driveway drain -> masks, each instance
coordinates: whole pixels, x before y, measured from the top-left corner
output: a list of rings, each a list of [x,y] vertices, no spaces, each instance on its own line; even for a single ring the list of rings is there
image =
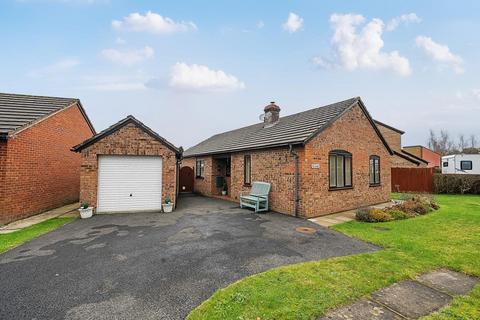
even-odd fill
[[[317,230],[313,228],[307,227],[297,227],[295,230],[298,232],[306,234],[312,234],[316,232]]]

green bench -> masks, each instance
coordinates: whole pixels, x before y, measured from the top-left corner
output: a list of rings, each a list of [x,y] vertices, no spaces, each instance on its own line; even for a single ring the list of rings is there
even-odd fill
[[[240,194],[240,207],[242,208],[246,207],[253,208],[257,212],[263,212],[269,210],[268,200],[268,196],[270,191],[271,185],[270,183],[262,182],[253,182],[251,189],[248,195],[243,195],[242,191]]]

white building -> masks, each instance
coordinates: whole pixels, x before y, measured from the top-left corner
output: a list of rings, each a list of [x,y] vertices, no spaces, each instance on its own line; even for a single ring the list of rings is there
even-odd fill
[[[455,154],[455,155],[442,156],[442,163],[441,165],[443,174],[480,174],[480,154]]]

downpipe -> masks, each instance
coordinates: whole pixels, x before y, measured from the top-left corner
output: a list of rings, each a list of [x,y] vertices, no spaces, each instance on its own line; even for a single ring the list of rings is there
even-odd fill
[[[289,148],[289,152],[294,158],[294,213],[295,217],[298,217],[299,197],[299,156],[297,152],[293,150],[293,147],[290,143]]]

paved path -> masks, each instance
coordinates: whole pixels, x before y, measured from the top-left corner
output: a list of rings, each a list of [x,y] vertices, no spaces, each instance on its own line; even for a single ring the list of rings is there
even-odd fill
[[[479,279],[471,276],[449,270],[444,269],[420,275],[416,280],[408,280],[397,283],[373,293],[370,299],[362,299],[353,304],[333,311],[318,320],[343,320],[347,319],[364,320],[391,320],[416,319],[429,314],[447,305],[455,295],[466,295],[479,281]]]
[[[41,222],[60,216],[67,214],[70,216],[79,216],[79,212],[74,210],[79,209],[80,205],[78,202],[47,211],[43,213],[22,219],[0,227],[0,234],[11,233]]]
[[[305,220],[274,213],[254,214],[230,202],[199,197],[180,198],[178,209],[170,214],[148,213],[97,215],[89,219],[79,219],[5,253],[0,255],[0,319],[183,319],[189,311],[211,296],[216,290],[246,276],[283,265],[377,250],[375,246],[348,237]]]
[[[324,227],[328,227],[350,221],[355,220],[355,214],[356,210],[350,210],[336,213],[309,219],[310,221],[315,223]],[[383,208],[389,207],[395,204],[393,201],[388,202],[371,206],[370,207],[382,209]]]

